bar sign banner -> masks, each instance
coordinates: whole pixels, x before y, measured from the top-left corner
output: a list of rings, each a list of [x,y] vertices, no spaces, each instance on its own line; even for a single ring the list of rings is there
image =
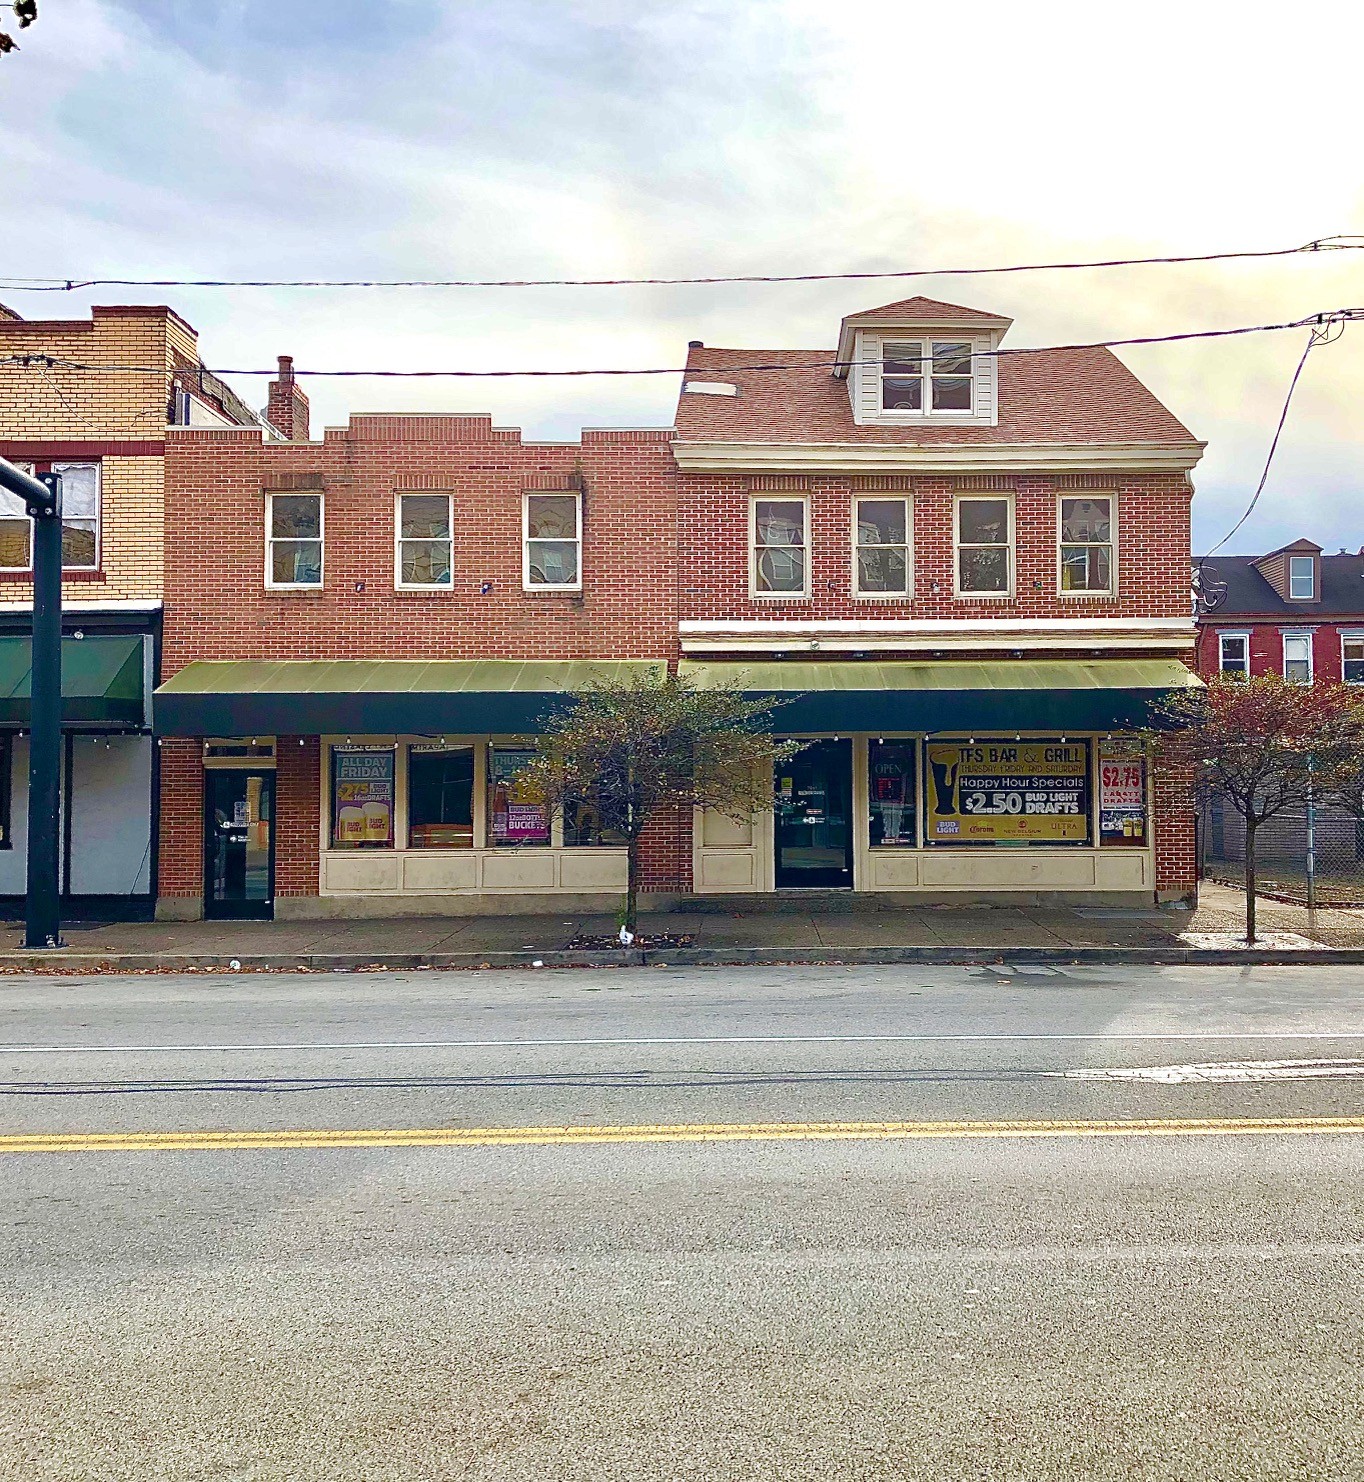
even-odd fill
[[[926,840],[939,844],[1038,843],[1088,843],[1090,835],[1090,791],[1089,742],[1055,740],[1019,742],[926,743]]]

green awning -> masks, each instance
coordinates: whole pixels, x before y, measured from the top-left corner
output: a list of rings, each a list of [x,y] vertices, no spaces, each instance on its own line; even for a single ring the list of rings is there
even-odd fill
[[[516,734],[535,731],[541,719],[563,707],[569,697],[596,682],[638,674],[662,675],[667,665],[654,660],[329,660],[229,661],[207,660],[190,663],[153,693],[153,718],[156,734],[175,736],[459,734]]]
[[[79,638],[69,636],[62,638],[62,723],[72,726],[110,726],[140,728],[146,724],[144,669],[144,641],[141,635],[104,635]],[[31,722],[31,640],[29,636],[0,635],[0,727],[27,727]]]
[[[683,659],[678,669],[701,687],[734,686],[754,697],[781,701],[773,717],[774,729],[784,732],[997,730],[1064,731],[1127,729],[1148,724],[1153,706],[1172,692],[1202,685],[1196,675],[1177,659],[862,661],[765,661],[753,663]]]

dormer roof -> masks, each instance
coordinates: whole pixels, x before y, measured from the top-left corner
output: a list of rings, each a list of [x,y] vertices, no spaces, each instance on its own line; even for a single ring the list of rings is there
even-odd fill
[[[847,363],[852,357],[855,331],[860,328],[883,328],[922,331],[938,329],[961,331],[966,328],[996,332],[1000,339],[1014,321],[988,312],[921,296],[915,296],[846,316],[841,324],[837,359],[840,363],[834,374],[841,377],[847,376]]]

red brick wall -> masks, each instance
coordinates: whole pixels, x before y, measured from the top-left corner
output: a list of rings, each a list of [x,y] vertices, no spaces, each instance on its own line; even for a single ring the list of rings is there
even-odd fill
[[[321,744],[318,738],[278,737],[275,814],[276,839],[275,896],[315,896],[319,893],[321,784],[320,771]]]
[[[682,533],[680,615],[684,619],[768,619],[815,620],[884,618],[943,619],[1130,617],[1189,617],[1190,488],[1181,474],[1082,478],[1074,475],[931,478],[707,475],[683,475],[679,514]],[[954,592],[953,494],[1013,490],[1016,545],[1015,596],[1010,600],[955,597]],[[852,597],[852,498],[880,494],[912,496],[914,516],[914,591],[908,600],[859,600]],[[804,497],[810,500],[811,594],[806,600],[751,599],[748,572],[749,499],[753,497]],[[1118,592],[1114,597],[1065,597],[1058,596],[1058,496],[1080,488],[1109,492],[1116,495]]]
[[[1197,672],[1205,678],[1213,678],[1220,670],[1219,634],[1223,632],[1250,632],[1251,675],[1283,674],[1283,632],[1313,628],[1313,679],[1324,682],[1337,682],[1343,679],[1342,666],[1341,631],[1364,632],[1364,612],[1358,619],[1341,625],[1329,622],[1315,623],[1309,614],[1297,619],[1292,615],[1266,620],[1252,618],[1240,621],[1233,615],[1222,616],[1214,612],[1200,621],[1196,657]]]
[[[1165,897],[1194,895],[1197,888],[1195,821],[1192,790],[1192,774],[1188,770],[1158,769],[1154,773],[1152,802],[1155,855],[1156,891]]]
[[[164,897],[201,897],[203,888],[203,750],[200,740],[168,738],[160,743],[160,823],[158,895]]]

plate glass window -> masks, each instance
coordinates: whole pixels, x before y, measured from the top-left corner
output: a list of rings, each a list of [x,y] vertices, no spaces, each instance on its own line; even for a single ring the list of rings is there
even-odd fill
[[[520,778],[535,754],[527,749],[498,747],[488,749],[487,812],[489,844],[496,847],[527,847],[548,846],[551,841],[550,812],[544,800],[533,793]]]
[[[1085,496],[1060,500],[1060,543],[1061,588],[1062,592],[1111,593],[1113,586],[1112,499],[1105,496]]]
[[[62,569],[91,570],[98,568],[100,523],[100,465],[96,463],[75,463],[55,462],[51,470],[62,478]]]
[[[915,843],[917,742],[874,740],[869,743],[868,771],[869,831],[870,846],[876,848],[913,847]]]
[[[410,848],[472,848],[474,841],[473,826],[474,748],[470,746],[453,747],[413,745],[408,752],[408,844]]]
[[[268,585],[275,587],[312,587],[322,585],[323,535],[322,495],[314,493],[270,494],[267,505],[267,531]]]
[[[1312,643],[1311,636],[1307,634],[1284,634],[1283,639],[1283,673],[1286,680],[1293,683],[1308,684],[1312,683]]]
[[[581,589],[581,506],[579,496],[571,491],[558,493],[526,495],[524,513],[524,584],[526,588]]]
[[[760,595],[805,595],[807,574],[806,505],[802,500],[756,500],[753,509],[753,546],[752,550],[753,590]]]
[[[337,747],[332,750],[331,793],[332,797],[331,846],[337,849],[392,848],[394,843],[395,752],[392,747]]]
[[[972,349],[969,342],[934,342],[932,346],[932,410],[969,412],[973,410]]]
[[[1246,678],[1250,673],[1249,657],[1249,638],[1247,634],[1239,633],[1224,633],[1219,635],[1219,669],[1222,675],[1237,678]]]
[[[449,588],[452,584],[452,535],[451,496],[444,494],[400,494],[398,498],[398,582],[400,586],[414,588]]]
[[[1310,556],[1291,556],[1289,560],[1289,595],[1292,600],[1315,600],[1315,559]]]
[[[923,347],[921,343],[884,343],[881,348],[881,402],[883,411],[922,411],[924,406],[923,381]]]
[[[855,501],[856,576],[857,592],[867,595],[906,594],[909,590],[910,552],[910,507],[907,499],[860,499]]]
[[[1343,678],[1346,683],[1364,683],[1364,637],[1347,637],[1342,640],[1342,670]]]
[[[957,501],[958,591],[965,595],[1007,595],[1011,587],[1010,508],[1007,498],[962,498]]]

